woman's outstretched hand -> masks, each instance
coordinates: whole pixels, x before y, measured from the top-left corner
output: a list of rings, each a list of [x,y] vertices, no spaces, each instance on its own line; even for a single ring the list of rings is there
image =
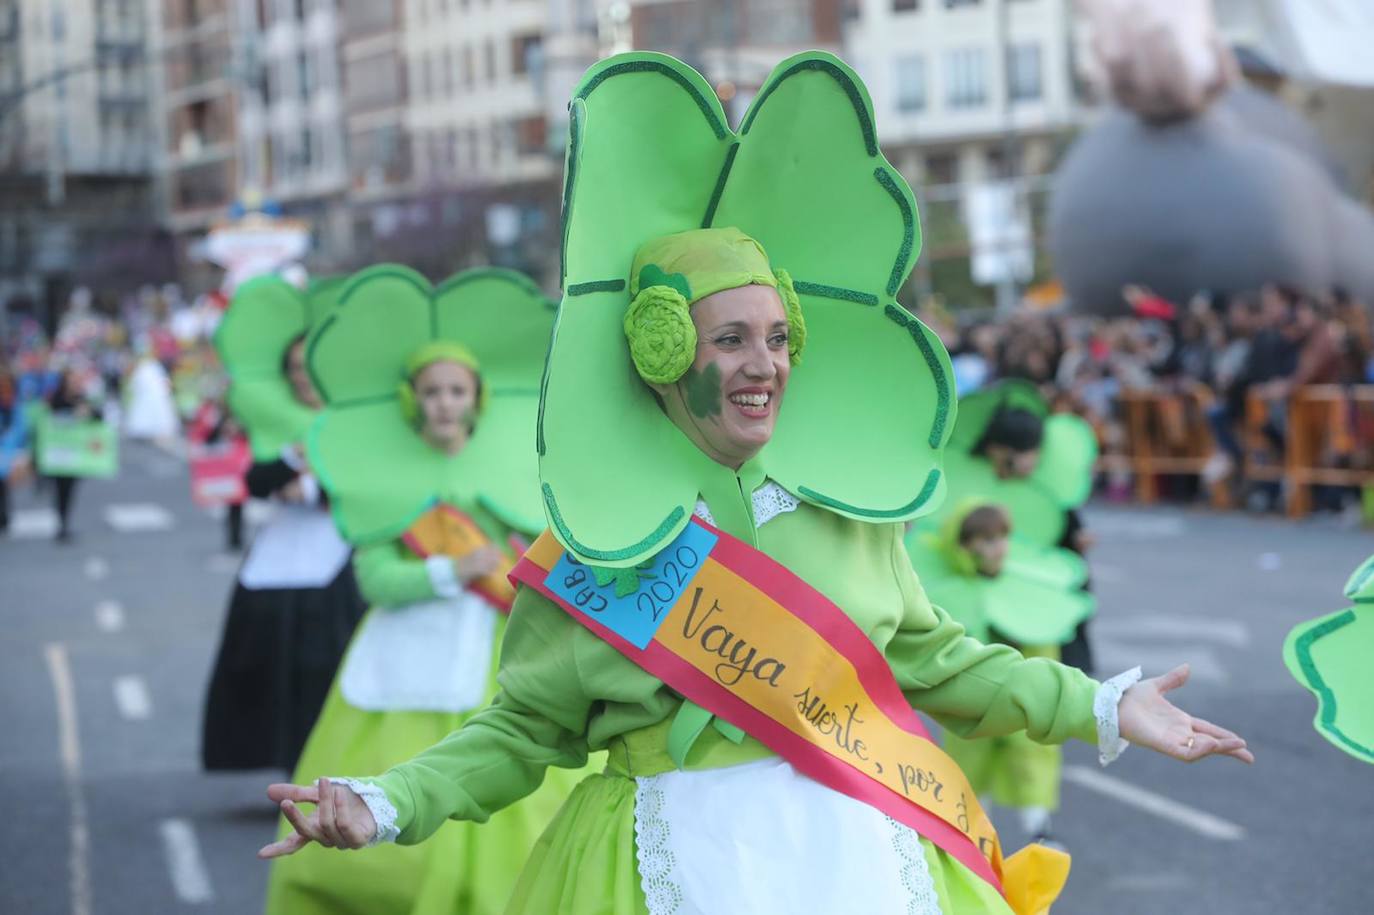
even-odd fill
[[[1185,762],[1192,762],[1214,755],[1231,756],[1247,763],[1253,763],[1254,757],[1247,747],[1246,741],[1234,733],[1202,719],[1191,716],[1165,698],[1166,693],[1186,684],[1190,669],[1184,664],[1159,677],[1140,681],[1125,692],[1118,706],[1120,735],[1132,744],[1149,748]]]
[[[292,854],[313,841],[325,846],[346,849],[361,849],[374,837],[377,827],[370,810],[361,798],[346,786],[321,778],[315,785],[271,784],[268,789],[268,797],[277,803],[294,830],[292,834],[259,850],[258,858],[268,859]],[[299,810],[298,803],[316,804],[316,809],[308,815]]]

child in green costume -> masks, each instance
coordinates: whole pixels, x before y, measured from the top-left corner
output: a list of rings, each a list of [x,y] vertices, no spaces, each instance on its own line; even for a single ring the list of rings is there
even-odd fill
[[[362,592],[372,607],[360,625],[293,777],[309,782],[334,773],[379,771],[407,759],[459,728],[496,693],[496,661],[513,593],[503,574],[511,568],[513,534],[527,536],[538,531],[534,458],[515,430],[532,427],[542,358],[554,317],[549,303],[524,277],[489,269],[460,275],[435,289],[405,268],[380,266],[351,278],[335,318],[310,339],[308,362],[328,405],[308,440],[311,465],[319,469],[340,529],[358,548],[353,562]],[[572,787],[574,773],[559,773],[530,798],[495,815],[488,824],[450,823],[423,847],[389,846],[361,859],[342,859],[319,849],[275,864],[269,881],[267,912],[285,915],[356,913],[360,915],[489,915],[502,911],[516,876],[536,838]]]
[[[1024,657],[1059,659],[1061,645],[1072,638],[1075,630],[1093,611],[1094,599],[1080,588],[1087,571],[1080,557],[1066,550],[1041,550],[1023,543],[1011,545],[1012,519],[1003,507],[971,498],[947,517],[939,535],[915,534],[908,538],[910,556],[931,600],[963,625],[968,635],[985,643],[1006,643],[1018,649]],[[1058,808],[1061,754],[1059,747],[1037,743],[1022,732],[969,741],[947,732],[943,747],[959,764],[978,794],[1020,813],[1023,830],[1039,842],[1052,842],[1051,815]]]
[[[966,737],[1025,731],[1049,743],[1079,737],[1119,751],[1118,734],[1184,759],[1219,753],[1249,758],[1242,739],[1170,706],[1160,692],[1184,679],[1101,685],[1075,670],[975,641],[927,599],[902,544],[903,526],[939,496],[941,453],[953,418],[952,371],[937,338],[892,299],[919,250],[912,192],[879,153],[868,98],[856,75],[831,55],[812,51],[781,63],[735,134],[707,81],[677,60],[648,52],[611,58],[592,67],[574,95],[565,194],[564,295],[545,372],[535,439],[544,509],[558,546],[597,574],[588,595],[634,601],[653,589],[642,568],[699,517],[823,593],[878,650],[907,700]],[[807,777],[760,742],[680,695],[536,589],[520,588],[505,637],[496,699],[455,734],[383,775],[352,782],[271,786],[295,832],[261,851],[266,858],[297,854],[313,843],[345,848],[423,842],[449,819],[482,820],[533,790],[550,766],[579,767],[592,749],[608,749],[609,766],[581,782],[531,853],[507,913],[645,913],[1010,912],[1012,904],[962,862],[875,808]]]
[[[1012,520],[1016,541],[1044,550],[1065,549],[1083,556],[1091,540],[1084,528],[1078,511],[1091,493],[1098,450],[1094,431],[1084,420],[1071,414],[1051,414],[1049,404],[1031,383],[1010,379],[959,399],[959,416],[946,453],[945,472],[949,493],[945,513],[968,498],[986,499],[1006,507]],[[1086,620],[1062,648],[1062,661],[1092,675],[1094,667]],[[921,520],[920,527],[930,532],[940,527],[943,511]]]

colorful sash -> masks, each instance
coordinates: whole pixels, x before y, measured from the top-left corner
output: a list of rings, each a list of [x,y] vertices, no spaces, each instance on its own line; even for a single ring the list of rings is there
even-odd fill
[[[478,524],[468,515],[452,505],[440,503],[415,521],[402,537],[403,542],[421,558],[443,555],[459,559],[492,542]],[[515,563],[503,553],[502,561],[496,571],[467,583],[466,588],[482,597],[502,612],[509,612],[515,593],[510,578]],[[517,556],[524,546],[512,536],[512,546]]]
[[[638,665],[693,702],[752,735],[806,775],[913,828],[998,889],[1002,889],[1002,856],[998,837],[961,770],[934,742],[905,698],[881,652],[841,609],[774,559],[697,519],[650,562],[618,573],[615,584],[598,585],[595,573],[566,554],[547,530],[517,564],[511,579],[542,593]]]

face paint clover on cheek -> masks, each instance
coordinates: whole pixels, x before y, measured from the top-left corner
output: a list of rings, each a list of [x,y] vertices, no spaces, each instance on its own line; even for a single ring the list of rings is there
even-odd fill
[[[721,384],[721,373],[715,362],[710,362],[700,372],[693,366],[688,371],[682,382],[686,392],[688,409],[697,419],[707,419],[720,416],[722,409]]]

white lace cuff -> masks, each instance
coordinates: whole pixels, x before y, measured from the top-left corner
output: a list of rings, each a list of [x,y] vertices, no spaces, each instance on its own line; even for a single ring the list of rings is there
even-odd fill
[[[329,781],[349,788],[365,803],[372,815],[376,824],[376,831],[365,847],[372,847],[379,844],[395,842],[400,831],[396,824],[398,812],[381,788],[373,784],[349,778],[339,778],[331,777]]]
[[[1141,680],[1141,668],[1137,666],[1102,683],[1094,699],[1093,709],[1097,724],[1099,759],[1100,765],[1105,766],[1116,760],[1128,745],[1128,741],[1120,737],[1118,711],[1119,703],[1125,691]]]
[[[280,456],[282,461],[289,467],[298,474],[309,473],[309,467],[302,455],[293,444],[287,444],[281,449]]]
[[[448,555],[436,555],[428,557],[425,561],[426,568],[435,596],[443,598],[456,598],[460,596],[463,590],[457,576],[453,561]]]

